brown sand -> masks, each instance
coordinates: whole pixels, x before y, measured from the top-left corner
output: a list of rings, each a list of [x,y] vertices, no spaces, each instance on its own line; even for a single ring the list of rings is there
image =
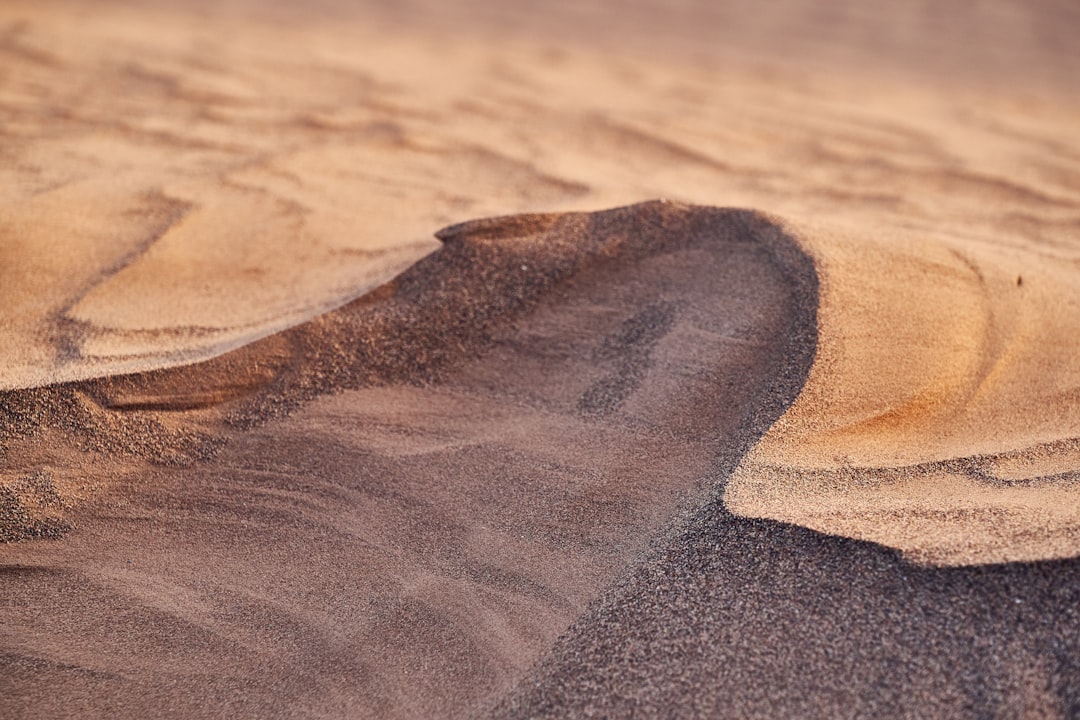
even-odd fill
[[[448,246],[372,297],[203,365],[9,394],[7,428],[38,433],[6,445],[10,460],[42,469],[51,485],[85,482],[85,453],[141,456],[107,492],[78,511],[80,529],[56,545],[26,544],[5,550],[3,661],[7,705],[21,717],[54,716],[79,705],[81,715],[199,714],[234,704],[246,715],[459,716],[505,691],[632,557],[721,458],[736,458],[794,397],[812,358],[816,280],[808,257],[770,223],[748,212],[705,210],[656,203],[590,216],[537,216],[454,227],[442,235]],[[237,370],[271,367],[260,383],[236,392]],[[196,389],[205,403],[176,402],[179,389]],[[15,402],[39,412],[32,420],[10,411]],[[285,419],[269,420],[308,399]]]
[[[10,0],[0,10],[0,329],[0,540],[25,540],[0,547],[0,686],[4,715],[454,716],[493,708],[498,715],[1080,716],[1076,562],[1080,549],[1080,362],[1080,135],[1078,12],[1071,2],[918,4],[718,3],[442,3],[104,2]],[[368,292],[435,248],[430,229],[470,216],[612,207],[650,197],[765,209],[770,216],[656,203],[598,215],[538,215],[471,224],[445,234],[446,246],[389,284]]]

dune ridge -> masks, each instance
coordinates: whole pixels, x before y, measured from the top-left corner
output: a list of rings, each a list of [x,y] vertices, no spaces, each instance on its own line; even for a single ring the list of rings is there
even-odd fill
[[[309,322],[201,364],[3,394],[4,472],[9,477],[32,465],[46,474],[2,508],[5,539],[62,534],[64,522],[78,525],[61,543],[14,543],[4,547],[2,682],[10,707],[22,717],[49,716],[79,699],[86,715],[137,716],[166,707],[180,716],[235,701],[252,714],[283,716],[313,711],[360,716],[426,717],[479,711],[513,685],[679,506],[696,503],[704,477],[717,462],[732,464],[796,395],[813,357],[816,278],[809,257],[774,223],[757,213],[654,202],[591,214],[531,215],[466,223],[440,232],[443,248],[376,292]],[[141,619],[119,627],[108,619],[120,610]],[[45,482],[56,503],[36,502]],[[98,649],[128,647],[124,655]]]
[[[312,321],[197,365],[4,393],[5,476],[42,468],[5,484],[4,539],[66,537],[61,545],[8,544],[5,559],[5,689],[22,717],[49,716],[77,693],[94,708],[135,716],[165,701],[182,713],[230,702],[272,717],[306,710],[409,717],[475,712],[504,718],[642,712],[826,713],[848,706],[851,687],[868,689],[857,705],[861,714],[964,706],[1053,714],[1076,694],[1061,623],[1071,628],[1077,560],[919,569],[884,547],[731,512],[732,492],[783,490],[797,511],[821,494],[810,485],[823,477],[850,496],[889,469],[803,470],[793,462],[830,445],[769,436],[800,419],[837,333],[829,303],[843,277],[804,250],[814,242],[762,214],[654,202],[592,214],[527,215],[469,222],[440,231],[443,248],[376,292]],[[1000,545],[971,543],[979,518],[953,511],[948,523],[921,528],[943,565],[1026,540],[1014,527],[992,529]],[[153,615],[166,634],[102,632],[118,607]],[[95,652],[70,654],[73,643],[141,648],[117,676],[105,673]],[[1025,526],[1039,553],[1070,537],[1046,522]],[[971,643],[980,636],[1007,643],[1009,661],[988,660]],[[1020,451],[1000,461],[1015,474],[1054,460]],[[311,574],[292,572],[296,552],[319,572],[319,601],[307,596]],[[853,535],[888,526],[876,514],[852,515]],[[773,478],[759,458],[779,447],[788,453]],[[942,615],[931,640],[913,619],[926,611]],[[793,649],[778,612],[808,633]],[[75,625],[65,618],[91,593],[90,617]],[[842,635],[843,681],[828,653]],[[687,707],[680,686],[711,687]],[[963,672],[936,679],[931,668],[950,661]],[[163,641],[173,647],[172,671],[158,663]],[[26,614],[21,603],[45,595],[55,600]],[[790,661],[762,663],[787,646]],[[329,622],[345,640],[321,639]],[[299,643],[296,654],[278,655],[281,643]],[[949,528],[966,534],[958,555]],[[899,657],[911,674],[890,673]]]
[[[728,507],[738,514],[792,522],[829,533],[870,540],[903,550],[914,561],[938,564],[967,564],[1073,557],[1080,553],[1080,444],[1079,364],[1073,346],[1080,333],[1080,263],[1031,248],[1002,248],[982,243],[899,233],[859,238],[834,232],[797,233],[819,262],[823,287],[818,354],[803,394],[735,471],[724,496]]]
[[[209,360],[184,366],[4,392],[0,421],[0,437],[10,445],[39,446],[39,434],[63,433],[70,449],[144,459],[157,464],[184,466],[212,458],[222,440],[214,435],[224,428],[246,429],[285,415],[321,394],[374,384],[436,381],[445,366],[459,362],[490,342],[491,326],[511,322],[554,288],[595,264],[636,262],[680,244],[703,242],[710,226],[719,224],[721,237],[733,233],[761,246],[789,279],[788,294],[806,299],[798,310],[812,315],[794,322],[786,343],[799,348],[813,344],[816,277],[795,242],[777,230],[770,235],[771,221],[750,211],[697,208],[667,201],[656,201],[594,214],[540,214],[489,218],[447,227],[436,234],[444,249],[393,281],[340,309]],[[579,410],[605,415],[636,389],[640,370],[633,361],[614,373],[611,386],[599,383],[579,402]],[[776,360],[763,372],[780,377],[805,374],[809,360]],[[755,412],[780,414],[771,402],[772,392],[753,400]],[[656,306],[654,322],[662,322],[677,309],[669,303]],[[705,416],[695,422],[702,432],[725,438],[723,428],[708,428]],[[21,534],[18,524],[7,524],[3,535],[11,539]],[[7,466],[16,473],[26,458],[18,457]],[[644,303],[628,291],[624,303]],[[672,276],[663,287],[676,288],[679,280]],[[10,517],[26,519],[22,510]]]

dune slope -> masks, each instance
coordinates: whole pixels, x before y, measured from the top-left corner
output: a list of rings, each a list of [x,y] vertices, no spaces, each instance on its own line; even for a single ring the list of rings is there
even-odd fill
[[[9,544],[4,550],[1,688],[9,710],[21,717],[51,717],[78,702],[83,716],[141,717],[150,712],[187,716],[235,708],[252,715],[453,716],[488,705],[528,668],[680,505],[691,503],[717,465],[731,465],[793,400],[813,358],[816,279],[810,259],[776,225],[754,213],[655,202],[601,213],[514,217],[469,223],[442,231],[443,248],[379,291],[330,314],[202,364],[4,394],[4,473],[10,477],[38,467],[37,481],[13,484],[0,519],[6,538],[61,534],[67,522],[79,526],[60,543]]]
[[[1080,365],[1075,349],[1080,332],[1080,262],[1028,246],[1005,248],[983,243],[894,232],[871,237],[805,231],[797,234],[818,260],[822,281],[819,343],[815,364],[801,397],[737,469],[724,493],[727,507],[738,514],[795,523],[824,532],[873,541],[903,550],[909,559],[924,563],[951,565],[1074,557],[1080,554]]]

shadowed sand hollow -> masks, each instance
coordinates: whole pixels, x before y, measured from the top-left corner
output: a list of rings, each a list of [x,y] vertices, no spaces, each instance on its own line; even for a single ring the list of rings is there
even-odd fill
[[[22,716],[49,716],[86,696],[85,713],[139,716],[166,706],[179,715],[235,703],[256,716],[345,711],[354,716],[453,716],[488,703],[540,655],[678,507],[697,497],[718,468],[729,467],[794,398],[813,357],[816,279],[810,260],[776,225],[755,213],[654,203],[600,213],[518,217],[469,223],[440,232],[445,247],[379,291],[304,325],[196,366],[7,393],[4,405],[5,467],[38,467],[42,479],[8,498],[5,536],[56,534],[73,518],[81,528],[58,545],[7,546],[3,586],[5,695]],[[61,507],[97,481],[109,487],[69,512]],[[48,503],[37,488],[45,482],[57,501]]]

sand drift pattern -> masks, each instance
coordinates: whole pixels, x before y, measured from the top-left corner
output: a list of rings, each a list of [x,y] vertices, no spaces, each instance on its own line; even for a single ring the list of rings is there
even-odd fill
[[[443,247],[389,284],[335,312],[198,365],[5,393],[4,402],[5,471],[46,468],[58,502],[38,503],[31,484],[14,484],[2,525],[7,539],[57,534],[71,521],[79,527],[59,544],[9,545],[3,594],[6,692],[26,715],[51,712],[82,692],[94,698],[94,708],[138,716],[167,702],[179,715],[235,702],[256,715],[286,715],[340,701],[353,715],[452,716],[488,703],[510,687],[680,506],[694,502],[722,467],[730,467],[795,398],[813,356],[816,279],[810,259],[776,225],[755,213],[654,202],[600,213],[511,217],[467,223],[440,232]],[[118,626],[115,613],[132,612],[132,621]]]
[[[1044,709],[1075,701],[1075,649],[1060,644],[1078,618],[1052,608],[1075,607],[1076,561],[941,571],[916,568],[882,547],[730,514],[770,516],[852,536],[917,541],[917,560],[973,561],[1000,552],[1075,554],[1069,505],[1060,524],[997,524],[987,533],[983,515],[954,508],[973,499],[947,484],[929,522],[926,492],[900,493],[905,484],[960,472],[1008,503],[1008,492],[1070,494],[1076,485],[1069,471],[1010,485],[997,481],[1002,467],[1068,459],[1069,443],[1036,453],[864,467],[881,433],[873,424],[851,447],[813,434],[837,426],[851,438],[842,401],[821,402],[836,374],[867,367],[857,342],[883,342],[852,333],[842,304],[844,240],[810,240],[759,214],[657,201],[604,212],[517,216],[464,223],[439,232],[443,248],[381,288],[331,313],[200,364],[3,394],[4,488],[0,528],[6,540],[67,535],[62,543],[9,544],[4,567],[3,689],[22,716],[49,715],[78,698],[90,698],[87,714],[138,716],[167,704],[180,716],[233,705],[266,717],[318,711],[355,716],[452,716],[489,708],[502,715],[738,710],[752,716],[847,707],[851,684],[875,688],[857,708],[864,714],[960,704]],[[787,664],[762,659],[783,628],[807,633]],[[974,637],[1007,642],[1011,660],[997,666],[973,651]],[[908,627],[911,616],[931,610],[943,614],[932,643]],[[1045,680],[1042,695],[1016,694],[1017,662]],[[898,661],[912,669],[947,663],[962,669],[956,676],[888,674]],[[836,641],[843,634],[844,683],[822,648]],[[965,695],[965,673],[985,678],[994,698]],[[713,688],[688,705],[678,689],[688,682]],[[838,470],[806,459],[847,451]],[[874,503],[889,490],[891,516]],[[836,512],[836,496],[859,512]],[[951,445],[916,444],[918,453]],[[910,258],[895,244],[883,252]]]

